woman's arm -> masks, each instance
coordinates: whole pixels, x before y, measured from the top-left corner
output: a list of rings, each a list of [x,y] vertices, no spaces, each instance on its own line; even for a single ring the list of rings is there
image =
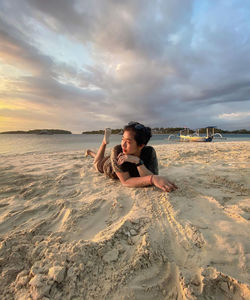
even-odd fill
[[[136,164],[138,164],[140,162],[140,158],[136,156],[132,155],[125,155],[122,153],[121,152],[118,156],[118,165],[122,165],[125,162],[130,162]],[[137,166],[137,169],[140,176],[141,177],[149,175],[153,175],[154,173],[149,170],[144,164]]]
[[[140,177],[130,177],[129,172],[116,172],[117,175],[119,179],[123,186],[130,187],[143,187],[147,186],[152,185],[151,179],[152,181],[152,175]]]
[[[149,175],[155,175],[148,169],[147,168],[143,163],[142,165],[138,166],[137,165],[137,169],[139,173],[139,174],[141,177]]]
[[[130,187],[143,187],[153,185],[157,187],[166,192],[170,192],[176,190],[177,186],[166,178],[161,176],[155,175],[149,175],[141,177],[130,177],[129,173],[127,172],[116,172],[117,175],[121,182],[123,186]]]
[[[114,152],[114,150],[111,154],[112,161],[112,165],[119,179],[123,186],[130,187],[143,187],[153,185],[161,189],[166,192],[174,191],[177,187],[177,186],[166,178],[161,176],[155,175],[143,165],[137,167],[139,173],[141,177],[130,177],[130,176],[129,172],[122,172],[122,170],[118,167],[126,161],[132,162],[137,164],[139,162],[139,158],[135,156],[130,155],[128,156],[121,153],[115,157]],[[157,164],[155,170],[156,168],[156,170],[158,174],[158,169]],[[144,172],[145,175],[141,176]],[[157,163],[157,158],[156,161]]]

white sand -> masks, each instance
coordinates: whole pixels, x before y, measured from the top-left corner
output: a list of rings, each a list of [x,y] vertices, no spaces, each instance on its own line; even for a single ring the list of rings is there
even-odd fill
[[[0,158],[0,264],[1,279],[0,283],[1,299],[127,299],[219,299],[250,299],[250,226],[250,142],[224,142],[222,143],[184,143],[156,146],[160,167],[160,173],[167,176],[179,186],[178,191],[168,194],[152,187],[146,188],[125,188],[117,181],[113,181],[94,171],[91,157],[84,158],[84,152],[16,155]]]

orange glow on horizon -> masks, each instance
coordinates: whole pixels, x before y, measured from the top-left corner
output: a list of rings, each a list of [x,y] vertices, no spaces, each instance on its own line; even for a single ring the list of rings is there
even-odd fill
[[[12,117],[0,116],[0,132],[13,131],[25,131],[33,129],[41,128],[45,128],[46,126],[46,122],[44,121],[42,121],[38,123],[36,119],[30,119],[23,117]]]

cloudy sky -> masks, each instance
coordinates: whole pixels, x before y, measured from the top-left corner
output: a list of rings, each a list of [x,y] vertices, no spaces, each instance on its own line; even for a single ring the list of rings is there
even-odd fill
[[[15,130],[26,130],[38,128],[54,128],[70,130],[74,133],[106,127],[120,128],[130,120],[136,120],[153,127],[186,127],[196,128],[214,124],[223,129],[250,128],[250,1],[242,0],[154,0],[70,0],[0,0],[0,131]]]

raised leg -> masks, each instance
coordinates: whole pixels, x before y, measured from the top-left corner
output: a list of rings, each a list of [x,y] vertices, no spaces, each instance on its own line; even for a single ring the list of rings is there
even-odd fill
[[[111,130],[110,128],[106,128],[104,134],[103,140],[99,148],[97,153],[96,153],[89,149],[86,152],[86,156],[90,155],[90,156],[94,158],[94,165],[97,171],[98,169],[98,165],[104,158],[106,146],[109,142],[109,138],[111,134]]]
[[[94,158],[94,165],[103,159],[104,157],[106,147],[106,143],[103,142],[105,141],[103,141],[99,148],[97,153],[96,154]]]
[[[102,143],[99,148],[97,154],[95,155],[94,164],[94,165],[103,159],[104,157],[106,146],[109,142],[109,138],[111,134],[111,130],[110,128],[106,128],[104,132],[104,135]]]

